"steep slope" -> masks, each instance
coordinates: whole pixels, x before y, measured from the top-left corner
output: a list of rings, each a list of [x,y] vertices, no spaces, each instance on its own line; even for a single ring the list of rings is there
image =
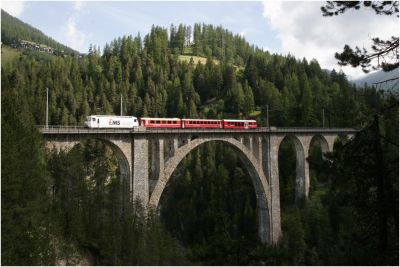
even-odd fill
[[[43,32],[20,20],[10,15],[2,9],[1,11],[1,35],[2,43],[6,45],[13,46],[19,46],[23,42],[32,44],[32,42],[43,47],[48,47],[55,51],[63,51],[67,54],[78,54],[80,53],[58,42],[44,34]]]
[[[396,69],[389,72],[378,71],[373,73],[368,74],[361,78],[354,81],[354,83],[358,86],[364,86],[365,83],[369,86],[375,85],[374,84],[374,83],[386,81],[388,82],[384,82],[384,83],[377,85],[377,89],[384,90],[391,90],[398,91],[399,86],[398,82],[399,74],[399,69]],[[397,78],[397,80],[393,80],[390,79],[395,79],[393,78]],[[392,81],[388,81],[387,80],[390,80]]]

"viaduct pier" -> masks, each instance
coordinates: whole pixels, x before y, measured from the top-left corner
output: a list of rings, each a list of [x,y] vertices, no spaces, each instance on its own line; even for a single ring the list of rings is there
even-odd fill
[[[287,138],[292,139],[295,145],[296,155],[296,198],[308,198],[310,184],[308,156],[311,143],[315,141],[319,142],[323,153],[333,151],[334,142],[338,136],[342,135],[352,137],[358,130],[346,128],[286,128],[264,127],[248,130],[206,129],[158,129],[151,130],[139,127],[134,129],[98,129],[79,127],[38,127],[46,141],[46,145],[49,149],[68,150],[85,139],[98,139],[110,146],[118,159],[121,177],[128,184],[133,199],[139,199],[145,206],[157,208],[162,194],[172,174],[182,160],[195,148],[205,143],[215,141],[222,142],[232,147],[244,164],[251,178],[256,196],[259,218],[259,236],[261,241],[265,243],[276,244],[281,236],[281,225],[278,152],[282,141]]]

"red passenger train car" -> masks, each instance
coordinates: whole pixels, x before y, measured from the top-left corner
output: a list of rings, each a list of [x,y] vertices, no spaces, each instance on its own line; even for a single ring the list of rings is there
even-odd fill
[[[206,128],[217,129],[222,128],[222,122],[221,120],[201,119],[182,119],[182,128]]]
[[[148,128],[181,128],[182,126],[181,119],[177,118],[141,118],[141,122],[140,125],[145,127]]]
[[[254,120],[235,120],[225,119],[223,120],[222,121],[224,130],[225,129],[256,129],[257,127],[257,122]]]

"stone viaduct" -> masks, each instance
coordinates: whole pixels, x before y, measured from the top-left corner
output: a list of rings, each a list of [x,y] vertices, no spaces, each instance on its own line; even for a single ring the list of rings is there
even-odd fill
[[[357,131],[353,129],[311,128],[278,128],[272,127],[249,130],[227,130],[223,129],[209,130],[198,129],[194,130],[184,129],[172,129],[148,130],[140,128],[132,130],[124,129],[91,129],[80,127],[56,127],[52,128],[39,128],[45,139],[48,149],[68,150],[78,143],[88,138],[101,140],[109,145],[118,159],[121,178],[128,182],[132,198],[139,199],[145,206],[157,208],[162,194],[172,174],[182,160],[195,148],[207,142],[215,141],[227,143],[235,150],[246,167],[252,181],[257,201],[259,222],[259,236],[261,241],[265,243],[276,244],[281,236],[281,227],[278,156],[279,148],[282,141],[287,138],[291,138],[294,142],[296,151],[296,198],[308,197],[310,184],[309,171],[309,165],[307,159],[311,142],[316,141],[320,143],[322,152],[332,151],[336,138],[341,135],[353,136]]]

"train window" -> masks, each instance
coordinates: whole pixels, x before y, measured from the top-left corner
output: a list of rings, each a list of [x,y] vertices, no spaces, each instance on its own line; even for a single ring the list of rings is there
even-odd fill
[[[134,119],[134,122],[137,122],[137,119]]]
[[[154,120],[149,121],[152,123],[154,123]]]
[[[92,117],[92,121],[95,121],[97,119],[93,118]]]

